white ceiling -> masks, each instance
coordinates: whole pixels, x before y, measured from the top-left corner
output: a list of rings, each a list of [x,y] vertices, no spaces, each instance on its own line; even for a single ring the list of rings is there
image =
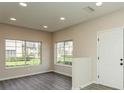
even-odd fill
[[[53,3],[48,2],[27,3],[28,5],[27,7],[23,7],[21,6],[16,2],[14,3],[0,3],[0,23],[4,23],[11,24],[19,26],[31,28],[48,31],[50,32],[57,31],[61,29],[63,29],[76,24],[89,20],[96,17],[104,15],[110,13],[114,11],[116,11],[124,7],[124,3],[103,3],[103,6],[101,7],[97,7],[95,4],[95,2],[90,3],[78,2],[73,2]],[[96,10],[93,12],[89,12],[84,10],[85,7],[90,7],[94,9]],[[14,17],[18,20],[14,21],[10,21],[9,19],[10,17]],[[59,17],[64,17],[67,19],[64,21],[60,21]],[[41,26],[43,25],[47,25],[48,27],[49,28],[45,29]]]

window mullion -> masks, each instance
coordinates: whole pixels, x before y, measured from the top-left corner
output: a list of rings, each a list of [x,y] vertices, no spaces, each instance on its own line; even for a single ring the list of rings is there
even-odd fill
[[[64,65],[65,63],[65,41],[64,43]]]
[[[15,54],[16,53],[15,57],[16,63],[16,67],[17,65],[17,48],[16,39],[15,42],[15,52],[16,50]]]
[[[40,41],[40,65],[42,62],[42,47],[41,49],[42,43]],[[38,50],[38,52],[39,52],[39,51]]]
[[[24,41],[24,45],[25,57],[25,64],[26,66],[26,62],[27,55],[26,51],[27,53],[26,48],[26,41]]]

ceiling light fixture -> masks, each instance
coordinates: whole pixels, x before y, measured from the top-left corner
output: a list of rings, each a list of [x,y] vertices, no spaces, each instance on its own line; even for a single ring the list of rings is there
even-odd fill
[[[10,20],[15,21],[16,21],[16,18],[10,18]]]
[[[60,17],[60,20],[63,20],[61,21],[65,20],[65,17]]]
[[[25,7],[27,7],[27,4],[22,2],[20,2],[19,5]]]
[[[102,6],[103,3],[102,2],[98,2],[97,1],[96,6],[100,6],[98,7]]]
[[[48,28],[48,26],[43,26],[44,28]]]

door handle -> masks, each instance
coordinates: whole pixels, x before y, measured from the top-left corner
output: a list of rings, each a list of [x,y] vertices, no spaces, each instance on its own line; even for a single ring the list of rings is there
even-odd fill
[[[122,57],[120,60],[121,61],[123,61]]]
[[[121,67],[123,64],[124,63],[120,63]]]
[[[124,63],[120,63],[121,67],[123,64]],[[121,61],[123,61],[122,57],[120,60]]]

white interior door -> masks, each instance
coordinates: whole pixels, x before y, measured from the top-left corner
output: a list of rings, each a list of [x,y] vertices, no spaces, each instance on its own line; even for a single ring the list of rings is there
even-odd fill
[[[102,32],[100,32],[98,33],[98,37],[99,39],[97,44],[98,50],[98,76],[99,74],[98,78],[98,82],[101,84],[115,88],[119,89],[123,89],[123,29],[121,28],[117,29],[114,29]]]

